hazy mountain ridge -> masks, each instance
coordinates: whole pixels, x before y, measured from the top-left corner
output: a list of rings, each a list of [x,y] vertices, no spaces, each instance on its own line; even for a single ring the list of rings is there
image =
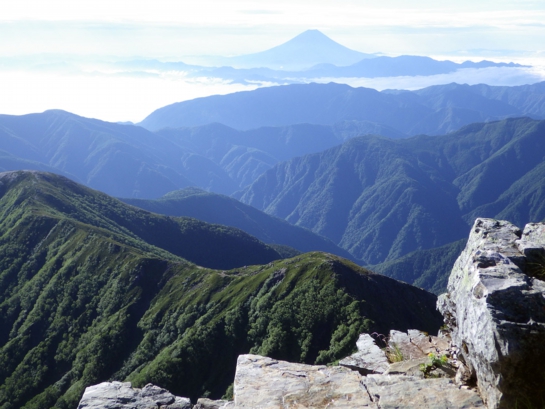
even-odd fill
[[[0,115],[0,153],[0,167],[4,170],[30,169],[54,171],[118,197],[155,198],[177,189],[193,186],[224,194],[231,194],[253,182],[264,172],[280,161],[328,149],[356,136],[372,133],[397,138],[404,137],[412,132],[438,134],[457,129],[468,122],[479,121],[520,114],[520,110],[507,103],[516,104],[537,114],[544,107],[543,83],[525,87],[472,87],[453,84],[416,91],[378,91],[335,84],[311,84],[258,90],[251,92],[189,101],[186,105],[195,107],[186,112],[191,121],[198,120],[203,108],[208,114],[201,121],[230,119],[232,126],[266,125],[275,118],[280,122],[292,122],[297,124],[284,126],[266,126],[241,132],[220,124],[209,124],[197,127],[180,129],[166,129],[153,133],[136,126],[115,124],[80,117],[59,110],[21,116]],[[489,100],[474,94],[478,91],[486,95],[491,94],[497,99]],[[230,102],[233,98],[242,102],[238,105]],[[326,125],[299,122],[333,123]],[[280,98],[285,104],[275,103]]]
[[[124,202],[152,212],[173,216],[181,216],[192,217],[210,223],[219,224],[238,228],[254,236],[267,244],[278,244],[290,246],[302,252],[317,251],[328,252],[357,262],[346,250],[342,249],[329,240],[306,229],[291,224],[282,219],[271,216],[253,207],[244,204],[230,197],[207,192],[194,188],[188,188],[183,190],[172,192],[157,200],[127,199],[120,199]]]
[[[454,263],[466,245],[467,239],[461,239],[440,247],[422,250],[417,250],[394,260],[385,262],[371,267],[373,271],[383,274],[389,277],[403,281],[432,292],[439,295],[446,291],[448,280]]]
[[[466,69],[475,69],[495,67],[519,68],[523,65],[511,63],[496,63],[489,61],[456,63],[451,61],[438,61],[429,57],[415,56],[401,56],[395,57],[375,56],[369,57],[348,66],[339,66],[329,63],[321,63],[304,70],[291,71],[267,68],[250,68],[238,69],[228,66],[209,68],[200,68],[194,67],[190,69],[188,75],[192,77],[200,77],[205,76],[243,83],[251,81],[266,82],[275,82],[279,84],[306,82],[323,78],[334,79],[339,78],[367,78],[413,76],[429,76],[452,73]],[[171,65],[167,64],[162,68],[167,69]],[[153,63],[149,65],[157,67],[158,63]]]
[[[121,196],[131,196],[138,192],[145,191],[149,196],[164,194],[164,190],[173,190],[181,186],[192,185],[182,174],[174,172],[165,172],[164,167],[178,160],[174,147],[166,141],[157,142],[160,138],[139,127],[120,125],[81,117],[62,111],[47,111],[42,114],[32,114],[21,116],[0,115],[0,122],[4,132],[0,142],[0,148],[29,160],[43,163],[90,186],[108,193],[115,193]],[[163,168],[159,167],[157,163],[161,163]]]
[[[396,259],[415,250],[438,247],[465,237],[467,230],[475,217],[495,217],[499,215],[505,219],[526,222],[544,219],[543,192],[539,184],[545,176],[542,162],[545,151],[545,122],[522,118],[468,126],[455,133],[437,137],[419,136],[407,139],[393,140],[372,136],[355,138],[342,145],[320,153],[293,159],[275,166],[237,196],[243,202],[326,236],[368,264],[373,264]]]
[[[139,124],[152,130],[170,127],[176,128],[202,125],[213,122],[218,122],[231,127],[244,130],[268,126],[284,126],[303,123],[329,125],[344,121],[368,121],[392,128],[403,134],[414,135],[422,133],[441,134],[454,131],[466,124],[526,115],[539,119],[545,118],[545,95],[543,83],[517,87],[495,87],[483,85],[475,86],[452,84],[431,87],[416,91],[406,91],[386,90],[382,92],[365,88],[353,88],[347,85],[331,83],[327,84],[312,83],[271,87],[219,96],[206,97],[177,103],[156,110]]]
[[[523,67],[514,63],[497,63],[485,60],[478,62],[466,61],[462,63],[435,60],[429,57],[406,55],[391,57],[378,54],[367,54],[352,50],[336,42],[317,30],[307,30],[288,41],[270,49],[258,53],[230,57],[208,56],[190,58],[191,64],[180,62],[161,62],[157,60],[143,60],[127,61],[115,64],[115,66],[134,71],[155,72],[181,71],[190,77],[203,77],[218,78],[240,83],[259,82],[271,82],[281,84],[302,82],[320,78],[364,78],[410,76],[427,76],[450,73],[469,68],[474,69],[494,67]]]
[[[294,156],[315,152],[337,145],[349,138],[363,133],[376,132],[395,137],[405,136],[386,126],[381,126],[374,123],[348,121],[330,126],[325,126],[303,124],[279,128],[264,128],[242,132],[220,124],[210,124],[202,127],[165,130],[153,133],[137,126],[115,124],[82,117],[62,111],[47,111],[43,113],[18,116],[0,115],[0,168],[4,170],[28,169],[53,171],[115,196],[128,197],[155,198],[177,189],[194,186],[220,193],[230,194],[254,181],[259,175],[279,161],[289,159]]]
[[[362,330],[386,332],[390,327],[402,330],[418,327],[433,333],[442,321],[434,309],[435,297],[429,293],[363,269],[345,260],[324,253],[308,253],[289,260],[274,261],[262,266],[250,266],[229,271],[216,271],[196,266],[146,241],[135,233],[144,225],[149,232],[161,227],[161,222],[183,220],[163,217],[139,210],[61,177],[37,172],[11,172],[0,174],[0,265],[0,326],[6,330],[0,332],[0,405],[6,409],[74,408],[85,387],[108,379],[131,380],[136,387],[151,382],[193,399],[204,394],[219,398],[232,381],[237,355],[251,351],[284,360],[329,363],[349,352]],[[207,230],[206,223],[194,223],[191,239],[221,258],[224,245],[196,238]],[[231,236],[231,251],[253,252],[245,242]]]

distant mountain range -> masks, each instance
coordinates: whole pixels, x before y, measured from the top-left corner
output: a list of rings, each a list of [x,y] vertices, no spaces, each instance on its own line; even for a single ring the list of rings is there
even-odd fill
[[[545,118],[545,83],[521,87],[466,86],[454,84],[432,87],[417,91],[378,91],[335,84],[313,84],[266,88],[254,91],[199,99],[169,106],[154,112],[142,124],[158,128],[184,126],[152,132],[137,126],[115,124],[81,117],[62,111],[48,111],[44,113],[19,116],[0,115],[0,170],[30,169],[56,172],[116,197],[156,199],[172,191],[192,186],[222,194],[230,195],[254,182],[258,177],[277,163],[334,147],[356,136],[371,134],[400,138],[419,133],[440,134],[455,130],[468,123],[524,115]],[[210,121],[228,122],[227,126]],[[241,131],[231,127],[246,129]]]
[[[256,68],[238,69],[228,66],[212,68],[204,68],[185,66],[189,77],[207,77],[218,78],[239,83],[264,82],[270,82],[282,84],[289,83],[303,83],[324,78],[332,80],[339,78],[366,78],[412,76],[428,76],[451,73],[465,69],[477,69],[494,67],[515,68],[521,68],[523,65],[512,63],[496,63],[489,61],[455,63],[451,61],[439,61],[428,57],[414,56],[406,56],[390,57],[383,56],[372,58],[368,58],[348,66],[339,66],[325,63],[316,65],[308,69],[295,71],[275,70],[268,68]],[[155,62],[154,67],[164,69],[175,66],[169,62],[164,67]]]
[[[476,217],[491,217],[508,220],[520,225],[545,218],[545,196],[541,185],[545,177],[545,122],[522,118],[482,124],[472,124],[454,133],[443,136],[421,136],[395,140],[374,136],[353,138],[342,145],[322,152],[292,159],[274,166],[243,191],[234,195],[243,202],[295,224],[309,229],[328,238],[367,264],[375,264],[396,259],[416,250],[438,247],[465,237],[471,224]]]
[[[218,123],[186,128],[165,128],[154,133],[138,126],[114,124],[80,117],[60,110],[22,116],[0,116],[0,170],[32,169],[53,171],[117,197],[155,199],[170,192],[189,187],[197,187],[217,193],[231,195],[269,214],[328,238],[334,244],[301,230],[292,230],[227,198],[202,193],[191,199],[168,197],[156,203],[139,203],[150,210],[167,213],[186,211],[187,215],[250,230],[264,240],[279,245],[287,245],[305,251],[312,248],[345,255],[367,265],[393,262],[414,252],[440,247],[467,236],[467,227],[476,216],[487,216],[507,219],[519,225],[544,219],[540,190],[542,147],[538,142],[543,123],[527,118],[472,125],[445,136],[418,136],[407,139],[407,134],[393,127],[418,121],[438,133],[456,127],[473,117],[490,119],[524,113],[543,118],[545,96],[544,83],[520,87],[467,86],[454,84],[432,87],[417,91],[376,91],[333,84],[314,84],[280,87],[192,101],[183,118],[192,120],[223,119],[246,125],[264,123],[278,117],[280,122],[320,121],[333,124],[301,124],[260,128],[240,131]],[[438,275],[419,282],[410,274],[403,279],[437,291],[442,273],[437,270]],[[212,215],[225,205],[232,210],[232,217],[214,221]],[[386,272],[402,279],[399,268],[390,264]],[[295,237],[306,237],[309,247],[296,245]],[[275,247],[278,256],[290,254],[291,249]],[[190,201],[203,203],[203,209],[186,207]],[[204,210],[204,202],[210,203],[208,216]],[[423,252],[415,257],[422,261]]]
[[[366,78],[408,76],[426,76],[450,73],[469,68],[476,69],[494,67],[524,67],[513,63],[497,63],[490,61],[455,63],[451,61],[440,61],[427,57],[405,55],[396,57],[382,56],[378,54],[367,54],[352,50],[336,42],[317,30],[307,30],[285,43],[259,53],[230,57],[192,57],[189,64],[182,62],[161,62],[157,60],[143,60],[127,61],[115,64],[116,67],[132,71],[158,72],[182,71],[189,77],[206,77],[219,78],[240,83],[261,82],[285,83],[304,82],[319,78],[335,78],[362,77]]]
[[[288,41],[275,47],[258,53],[229,57],[206,57],[199,60],[206,65],[218,65],[244,69],[251,68],[267,68],[277,70],[304,70],[323,63],[332,64],[339,66],[348,66],[367,58],[372,58],[377,56],[352,50],[334,41],[318,30],[307,30]]]
[[[56,172],[114,196],[132,198],[158,198],[169,192],[190,186],[194,186],[224,194],[231,194],[252,182],[265,171],[280,161],[304,154],[317,152],[339,144],[352,137],[368,133],[376,133],[396,137],[405,136],[389,127],[367,122],[346,121],[332,126],[310,125],[306,124],[274,128],[265,128],[248,131],[238,131],[220,124],[212,124],[200,127],[181,129],[169,129],[154,133],[137,126],[115,124],[81,117],[62,111],[48,111],[44,113],[19,116],[0,115],[0,170],[32,169]]]
[[[454,131],[469,123],[490,121],[507,117],[530,116],[539,119],[545,118],[545,82],[536,84],[512,87],[498,87],[483,85],[472,86],[455,84],[429,87],[416,91],[406,91],[388,90],[380,92],[370,89],[332,83],[326,84],[298,84],[265,88],[219,96],[212,96],[176,103],[156,110],[141,122],[141,126],[151,130],[198,126],[216,122],[238,129],[244,130],[268,126],[283,126],[306,123],[324,125],[331,125],[343,121],[366,121],[392,128],[401,134],[412,135],[423,134],[442,134]]]
[[[85,387],[109,380],[129,381],[139,387],[151,382],[194,400],[203,395],[220,398],[233,381],[238,355],[250,352],[296,362],[328,364],[349,355],[360,332],[419,329],[435,333],[441,324],[441,316],[435,309],[436,297],[422,290],[364,269],[336,256],[318,252],[308,253],[289,259],[273,261],[266,245],[236,229],[216,226],[190,219],[160,216],[128,205],[62,177],[47,173],[18,171],[0,174],[0,406],[4,409],[27,409],[75,408]],[[203,264],[217,264],[220,270],[204,269]],[[225,266],[234,260],[239,267],[231,270]],[[198,266],[181,257],[200,261]]]

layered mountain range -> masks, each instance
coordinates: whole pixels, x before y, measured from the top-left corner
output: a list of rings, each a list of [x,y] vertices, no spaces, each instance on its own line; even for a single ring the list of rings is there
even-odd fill
[[[300,251],[319,250],[342,255],[364,265],[388,264],[375,267],[381,272],[439,292],[443,288],[454,251],[449,247],[435,250],[435,256],[417,252],[443,247],[464,237],[474,217],[497,217],[521,224],[544,219],[539,182],[542,177],[542,122],[530,119],[515,119],[470,125],[448,135],[407,137],[398,124],[427,112],[442,125],[434,130],[450,129],[474,116],[490,119],[524,113],[537,117],[543,116],[545,96],[542,83],[521,87],[502,87],[450,85],[417,90],[380,92],[334,84],[285,86],[193,101],[166,108],[186,110],[176,118],[205,121],[214,119],[266,126],[273,117],[286,124],[240,131],[218,123],[184,128],[166,128],[153,132],[137,126],[114,124],[80,117],[59,110],[23,116],[0,116],[0,168],[4,170],[29,169],[53,171],[117,197],[155,199],[182,188],[194,187],[233,196],[263,212],[259,212],[225,197],[203,194],[195,190],[183,197],[170,196],[157,202],[131,202],[150,210],[171,215],[190,216],[247,230],[269,244],[292,246]],[[433,262],[416,277],[412,267],[425,260],[445,260],[449,263]],[[299,120],[330,122],[334,124],[293,124]],[[282,255],[293,254],[293,249],[275,247]],[[303,229],[289,228],[278,219],[283,219]],[[285,105],[273,103],[278,100],[288,101]],[[373,98],[389,102],[383,106]],[[391,108],[395,100],[398,110]]]
[[[279,255],[258,240],[238,230],[209,224],[191,219],[160,216],[131,206],[54,174],[28,171],[0,173],[0,328],[0,406],[5,409],[34,408],[75,408],[86,386],[111,379],[132,381],[136,387],[152,382],[194,400],[199,396],[221,397],[232,381],[238,355],[250,352],[287,360],[311,363],[330,363],[349,353],[361,331],[385,332],[392,328],[400,330],[417,327],[430,332],[436,331],[442,322],[440,316],[434,309],[435,295],[366,270],[348,261],[326,253],[306,253],[290,259],[274,260]],[[221,268],[212,271],[202,265]]]
[[[271,87],[219,96],[206,97],[177,103],[158,109],[142,121],[140,125],[151,130],[196,126],[218,122],[236,129],[245,130],[268,126],[283,126],[306,123],[324,125],[332,125],[344,121],[367,121],[390,128],[407,135],[415,135],[423,133],[435,135],[454,131],[467,124],[517,116],[529,116],[539,119],[545,118],[545,83],[511,87],[450,84],[430,87],[415,91],[386,90],[381,92],[366,88],[353,88],[347,85],[333,83],[325,84],[313,83]]]
[[[152,75],[158,72],[182,72],[188,77],[208,77],[246,84],[253,83],[274,83],[278,84],[295,83],[303,83],[313,79],[328,78],[364,78],[410,76],[427,76],[452,73],[460,70],[490,68],[522,68],[520,64],[487,61],[455,63],[451,61],[440,61],[427,57],[404,55],[395,57],[364,53],[350,49],[336,42],[318,30],[307,30],[288,41],[270,49],[256,53],[229,57],[210,56],[190,57],[183,62],[164,62],[157,60],[136,60],[119,62],[114,65],[115,68],[135,72],[144,72]]]
[[[332,147],[351,137],[370,132],[400,137],[404,135],[388,127],[366,122],[344,122],[334,126],[298,125],[276,128],[265,128],[248,131],[238,131],[220,124],[212,124],[199,127],[164,131],[153,133],[136,126],[115,124],[81,117],[62,111],[46,111],[45,113],[19,116],[0,115],[0,170],[32,169],[56,172],[112,195],[123,197],[157,198],[169,192],[190,186],[195,186],[225,194],[230,194],[253,181],[263,172],[280,161]]]
[[[113,64],[122,71],[183,71],[186,77],[212,77],[246,83],[250,81],[292,84],[182,102],[159,108],[138,125],[104,122],[57,110],[21,116],[0,115],[0,409],[74,409],[85,387],[108,380],[131,381],[136,388],[152,383],[191,399],[231,397],[236,360],[240,354],[255,354],[293,362],[334,365],[352,352],[359,333],[366,332],[382,342],[389,331],[415,328],[435,334],[442,323],[433,293],[396,280],[402,280],[437,293],[444,290],[449,270],[466,243],[467,233],[476,217],[495,217],[520,225],[545,219],[545,82],[516,87],[449,84],[413,91],[358,88],[336,84],[300,84],[318,78],[434,75],[468,69],[513,69],[517,65],[484,61],[456,63],[411,56],[389,57],[360,53],[332,41],[317,30],[312,30],[263,53],[221,59],[230,67],[204,66],[144,60]],[[485,270],[502,258],[493,252],[484,264],[474,257],[472,263]],[[468,295],[482,300],[481,287],[472,288]]]
[[[203,98],[166,107],[153,113],[143,124],[152,128],[183,126],[187,127],[150,132],[135,126],[114,124],[81,117],[61,111],[48,111],[44,113],[19,116],[0,115],[0,170],[28,169],[53,171],[115,196],[131,198],[158,198],[171,191],[191,186],[229,195],[251,184],[264,172],[276,164],[294,157],[319,152],[338,145],[353,137],[368,134],[399,138],[416,133],[440,134],[455,130],[468,123],[522,115],[543,118],[545,114],[545,100],[544,83],[520,87],[501,87],[450,85],[427,88],[419,91],[378,91],[335,84],[314,84],[277,87],[223,96]],[[255,128],[244,131],[230,128]],[[225,122],[229,126],[209,122]]]
[[[415,250],[437,247],[464,238],[475,217],[497,217],[521,224],[545,219],[545,209],[542,185],[545,169],[543,160],[545,153],[545,122],[522,118],[467,126],[454,133],[443,136],[421,136],[395,140],[372,135],[354,138],[339,146],[322,152],[292,159],[277,165],[263,174],[249,187],[235,195],[241,201],[325,236],[368,264],[374,264],[395,259]]]

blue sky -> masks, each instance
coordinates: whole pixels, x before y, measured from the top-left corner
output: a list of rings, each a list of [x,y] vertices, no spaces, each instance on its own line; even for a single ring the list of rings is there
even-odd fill
[[[452,81],[470,83],[486,82],[499,85],[527,84],[528,78],[545,78],[545,1],[527,0],[508,1],[502,0],[401,1],[397,0],[321,0],[229,1],[207,0],[23,0],[11,1],[3,0],[0,7],[0,113],[21,114],[52,109],[64,109],[81,115],[115,121],[138,121],[159,107],[175,102],[213,94],[220,94],[257,88],[255,84],[232,84],[212,79],[187,80],[182,73],[137,76],[104,70],[99,62],[136,57],[191,62],[191,56],[206,55],[231,56],[261,51],[278,45],[309,29],[318,29],[336,41],[350,48],[367,53],[380,52],[389,55],[413,54],[458,61],[486,59],[526,63],[540,67],[537,74],[505,77],[503,71],[466,72],[472,77],[456,75],[431,78],[407,78],[347,81],[351,85],[378,88],[414,88]],[[69,62],[76,60],[81,63],[75,71]]]

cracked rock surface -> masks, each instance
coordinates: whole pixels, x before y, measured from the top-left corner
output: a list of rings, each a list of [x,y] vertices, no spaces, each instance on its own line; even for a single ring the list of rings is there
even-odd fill
[[[365,376],[343,367],[315,366],[291,363],[254,355],[241,355],[238,361],[234,387],[236,408],[271,409],[285,409],[292,408],[302,409],[343,408],[347,409],[364,408],[382,409],[391,408],[417,409],[476,408],[483,407],[483,402],[475,391],[456,386],[451,379],[421,379],[417,377],[401,375],[386,375],[376,374]]]
[[[354,354],[339,361],[339,365],[358,370],[364,374],[371,373],[383,373],[388,370],[389,363],[385,353],[376,345],[374,340],[369,334],[365,333],[360,335],[356,344],[358,351]]]
[[[545,224],[529,224],[523,231],[509,222],[490,219],[477,219],[473,226],[466,247],[455,263],[448,284],[448,293],[439,296],[438,307],[450,329],[452,341],[460,350],[460,356],[467,364],[467,373],[463,376],[476,378],[478,388],[488,408],[542,407],[545,397],[545,309]]]
[[[87,387],[77,409],[148,409],[152,408],[156,409],[192,409],[189,399],[175,396],[166,390],[148,383],[143,389],[133,388],[130,382],[104,382],[99,384]]]

